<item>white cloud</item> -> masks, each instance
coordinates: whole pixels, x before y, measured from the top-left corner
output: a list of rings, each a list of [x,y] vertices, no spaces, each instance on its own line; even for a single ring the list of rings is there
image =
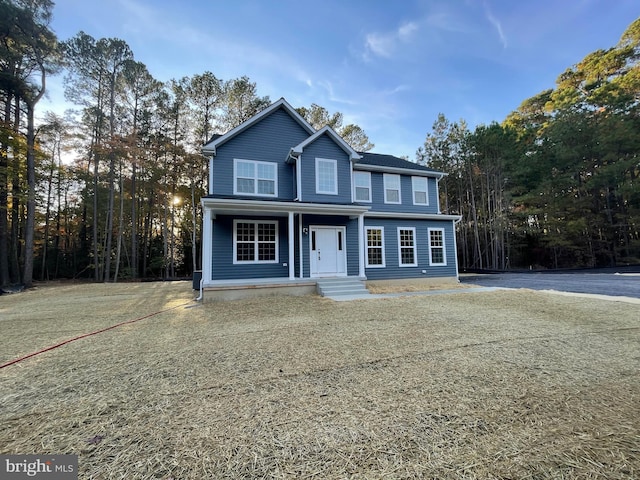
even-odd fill
[[[400,26],[398,30],[398,38],[402,40],[408,40],[413,32],[417,30],[418,29],[418,25],[416,23],[412,22],[408,22]]]
[[[373,33],[367,35],[365,41],[365,47],[366,49],[365,56],[370,52],[378,56],[385,57],[390,57],[392,52],[393,44],[392,46],[393,39],[388,35],[382,35]]]
[[[508,44],[507,39],[505,35],[500,22],[492,13],[489,8],[486,2],[484,6],[485,10],[485,14],[487,19],[495,28],[498,34],[500,41],[505,49],[507,48]]]
[[[410,87],[406,85],[402,84],[400,85],[399,85],[394,88],[386,90],[382,92],[383,95],[388,96],[394,95],[401,92],[410,90]]]
[[[391,58],[400,44],[409,42],[414,34],[419,28],[417,23],[413,22],[405,22],[394,31],[383,33],[370,33],[365,36],[365,45],[364,60],[370,60],[372,54],[380,57]]]

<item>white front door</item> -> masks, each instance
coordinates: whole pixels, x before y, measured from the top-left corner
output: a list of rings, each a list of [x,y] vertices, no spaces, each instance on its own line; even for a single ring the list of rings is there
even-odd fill
[[[346,262],[345,227],[323,227],[310,227],[310,260],[311,276],[317,277],[326,276],[342,276],[346,275]]]

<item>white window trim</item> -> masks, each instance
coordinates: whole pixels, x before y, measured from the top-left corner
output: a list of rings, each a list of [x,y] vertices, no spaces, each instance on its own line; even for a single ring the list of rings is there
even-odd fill
[[[385,246],[384,227],[378,226],[366,226],[365,229],[365,249],[366,247],[365,256],[365,264],[366,268],[386,268],[385,251]],[[381,244],[382,252],[382,264],[378,265],[374,264],[374,265],[369,264],[369,258],[368,253],[369,249],[368,238],[368,230],[380,230],[381,232],[382,246]],[[377,247],[371,247],[374,248],[379,248]]]
[[[398,263],[399,267],[414,267],[418,266],[417,251],[417,246],[416,227],[397,227],[398,251]],[[401,247],[401,230],[411,230],[413,233],[413,252],[414,262],[410,264],[402,264],[402,248],[410,248],[408,247]]]
[[[337,160],[332,159],[320,158],[315,158],[315,174],[316,190],[316,194],[338,195],[338,185],[337,164]],[[333,164],[334,183],[334,187],[335,187],[333,191],[328,191],[320,190],[319,179],[318,170],[319,172],[319,165],[321,162],[325,162]]]
[[[429,255],[429,265],[434,266],[447,266],[446,243],[445,230],[442,228],[428,228],[428,233]],[[443,263],[432,263],[432,248],[434,248],[431,243],[431,231],[440,231],[442,234],[442,243],[443,243],[441,247],[434,247],[437,248],[442,248],[443,256]]]
[[[385,204],[402,204],[401,185],[401,176],[398,174],[390,174],[384,173],[383,176],[384,201]],[[389,201],[387,197],[387,181],[392,178],[398,178],[398,202],[393,201]]]
[[[413,205],[429,206],[428,177],[412,176],[412,189]],[[416,192],[425,192],[425,202],[416,202]],[[424,182],[424,190],[421,188],[416,188],[416,181]],[[423,187],[420,184],[419,187]]]
[[[371,172],[358,171],[354,171],[353,182],[353,196],[354,202],[371,203],[372,201],[371,173]],[[366,175],[368,180],[368,200],[361,200],[357,199],[356,192],[356,188],[357,188],[355,180],[356,176],[360,174]],[[365,187],[360,187],[363,188]]]
[[[263,264],[274,264],[279,263],[279,222],[275,220],[262,220],[240,219],[233,219],[233,264],[236,265]],[[238,261],[237,258],[237,247],[238,243],[237,238],[237,223],[251,223],[255,225],[255,234],[254,243],[255,247],[254,252],[254,259],[258,254],[258,238],[257,234],[258,228],[258,224],[275,224],[275,260],[266,260]]]
[[[263,197],[278,197],[278,164],[274,162],[270,162],[251,160],[246,159],[234,158],[233,185],[233,191],[234,195],[258,196]],[[238,171],[237,166],[238,162],[253,163],[255,166],[255,177],[253,178],[255,182],[254,187],[254,193],[242,192],[237,192],[237,181],[238,177],[237,173]],[[258,168],[256,167],[260,164],[267,165],[274,168],[274,194],[267,194],[257,193],[258,187],[258,182],[261,178],[258,177]],[[273,180],[264,178],[261,180]]]

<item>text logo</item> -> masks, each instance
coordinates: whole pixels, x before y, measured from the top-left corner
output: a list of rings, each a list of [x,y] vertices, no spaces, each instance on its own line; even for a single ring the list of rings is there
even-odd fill
[[[32,479],[55,480],[78,480],[78,459],[77,455],[0,455],[0,478],[4,480]]]

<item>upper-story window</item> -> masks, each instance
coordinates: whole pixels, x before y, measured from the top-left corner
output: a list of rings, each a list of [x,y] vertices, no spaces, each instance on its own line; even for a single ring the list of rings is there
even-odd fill
[[[401,194],[400,179],[400,175],[394,174],[386,174],[386,172],[383,176],[384,182],[384,203],[397,204],[401,204]]]
[[[425,177],[412,176],[413,202],[414,205],[428,205],[428,179]]]
[[[337,161],[329,159],[316,158],[315,171],[316,169],[316,193],[321,194],[329,194],[336,195],[338,194],[337,179]]]
[[[354,186],[354,200],[357,202],[371,202],[371,176],[370,172],[355,171],[353,172]]]
[[[262,196],[277,196],[277,163],[248,160],[234,159],[234,194],[240,194]]]

